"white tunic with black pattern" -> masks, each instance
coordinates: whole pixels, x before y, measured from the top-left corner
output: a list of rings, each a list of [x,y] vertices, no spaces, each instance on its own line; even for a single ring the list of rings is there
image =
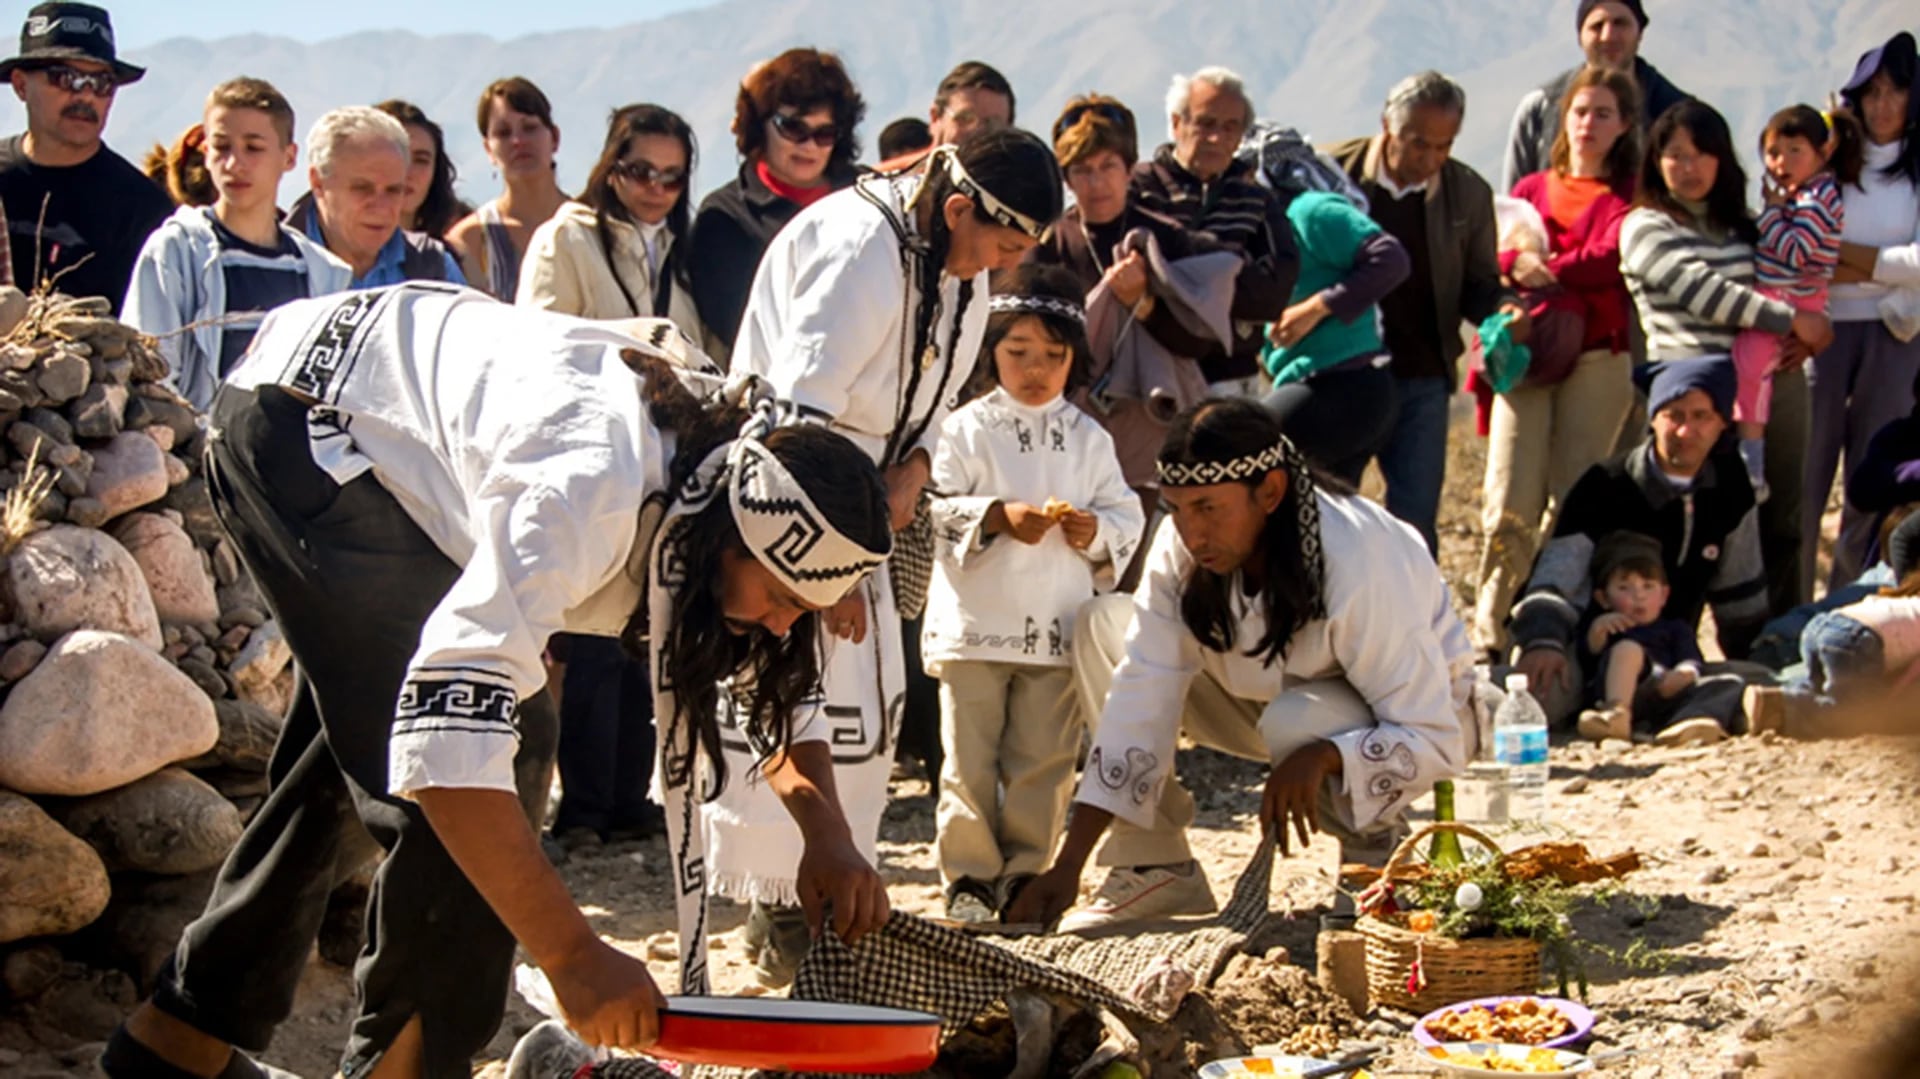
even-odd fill
[[[1371,708],[1375,723],[1334,737],[1344,767],[1336,793],[1352,805],[1354,827],[1362,831],[1399,815],[1436,781],[1459,773],[1467,762],[1462,717],[1470,687],[1472,651],[1444,582],[1419,536],[1370,500],[1319,492],[1327,617],[1299,628],[1277,664],[1244,654],[1266,632],[1263,608],[1240,597],[1234,649],[1224,653],[1205,648],[1180,619],[1181,583],[1197,568],[1171,525],[1158,530],[1135,601],[1135,617],[1075,799],[1143,827],[1151,826],[1159,793],[1171,770],[1187,690],[1202,670],[1236,698],[1268,703],[1302,681],[1344,678]]]
[[[1110,589],[1139,544],[1145,520],[1138,496],[1126,485],[1110,435],[1088,415],[1063,397],[1042,408],[1030,408],[998,388],[947,417],[933,460],[930,488],[937,493],[932,505],[937,554],[924,621],[922,652],[927,671],[937,677],[947,660],[984,660],[1036,665],[1066,666],[1075,610],[1098,592]],[[1057,526],[1032,546],[1004,535],[984,536],[984,517],[995,502],[1023,502],[1040,508],[1053,499],[1067,502],[1100,520],[1094,540],[1084,551],[1071,548]]]
[[[227,383],[246,390],[276,384],[317,402],[308,419],[315,461],[342,485],[370,471],[429,538],[463,571],[427,619],[402,687],[389,752],[391,793],[454,787],[515,791],[516,704],[545,685],[542,650],[555,631],[616,636],[643,598],[636,556],[641,506],[665,491],[673,444],[645,415],[640,380],[619,356],[623,349],[655,350],[602,324],[502,305],[475,291],[415,283],[289,303],[271,313]]]

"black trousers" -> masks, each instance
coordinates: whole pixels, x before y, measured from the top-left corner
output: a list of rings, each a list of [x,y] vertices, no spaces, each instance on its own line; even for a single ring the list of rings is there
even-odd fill
[[[565,673],[562,685],[558,761],[562,797],[552,826],[555,834],[582,827],[607,838],[614,831],[662,832],[665,823],[662,810],[648,801],[647,793],[652,774],[655,741],[650,680],[645,664],[628,656],[616,639],[563,633],[555,642],[564,646]]]
[[[1328,370],[1272,390],[1263,402],[1280,419],[1282,430],[1311,463],[1357,487],[1368,461],[1384,446],[1397,414],[1397,387],[1389,367],[1347,367]]]
[[[387,852],[370,895],[366,946],[355,966],[358,1006],[340,1068],[351,1079],[369,1070],[413,1016],[422,1018],[426,1076],[466,1079],[472,1058],[490,1041],[502,1016],[516,942],[446,852],[416,804],[387,795],[388,743],[399,689],[425,620],[459,573],[370,473],[340,487],[311,461],[304,404],[275,388],[258,394],[223,388],[214,405],[207,474],[215,506],[269,604],[306,677],[271,758],[269,794],[225,863],[204,913],[186,929],[155,990],[156,1007],[204,1032],[255,1053],[266,1048],[274,1028],[288,1016],[342,859],[358,849],[348,841],[357,818]],[[541,816],[551,771],[558,721],[544,693],[522,703],[516,781],[531,819]]]

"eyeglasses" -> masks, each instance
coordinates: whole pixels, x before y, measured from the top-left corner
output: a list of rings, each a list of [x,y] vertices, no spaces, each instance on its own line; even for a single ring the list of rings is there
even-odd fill
[[[1219,136],[1236,139],[1243,135],[1247,125],[1244,119],[1223,119],[1208,115],[1197,116],[1186,115],[1182,117],[1202,136]]]
[[[118,80],[111,71],[99,72],[85,72],[69,66],[57,64],[39,68],[54,86],[68,93],[91,92],[102,97],[112,97],[117,90]]]
[[[797,116],[776,112],[769,119],[775,131],[788,141],[797,145],[811,141],[815,146],[825,149],[836,145],[838,138],[838,126],[831,123],[812,128]]]
[[[629,161],[621,160],[612,165],[612,171],[640,186],[654,185],[669,191],[678,190],[685,186],[689,172],[684,168],[662,168],[645,161]]]
[[[1053,139],[1058,140],[1063,133],[1077,124],[1082,117],[1090,113],[1107,120],[1129,133],[1134,129],[1134,120],[1130,111],[1121,106],[1107,103],[1088,103],[1068,107],[1056,121],[1052,130]]]

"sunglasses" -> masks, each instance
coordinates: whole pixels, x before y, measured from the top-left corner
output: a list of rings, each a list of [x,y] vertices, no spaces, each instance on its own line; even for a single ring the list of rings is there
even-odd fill
[[[1075,125],[1084,116],[1090,113],[1105,119],[1126,131],[1133,131],[1134,119],[1129,111],[1118,105],[1103,103],[1090,103],[1068,107],[1054,123],[1052,134],[1056,140],[1066,131]]]
[[[769,118],[774,130],[788,141],[797,144],[803,144],[810,141],[816,146],[824,149],[834,147],[838,139],[838,126],[831,123],[812,128],[798,117],[788,114],[776,113]]]
[[[94,73],[84,72],[66,65],[50,65],[40,69],[54,86],[66,92],[77,93],[88,91],[102,97],[113,97],[119,81],[111,71]]]
[[[669,191],[682,189],[688,181],[688,171],[684,168],[662,168],[645,161],[629,161],[621,160],[612,165],[612,171],[639,186],[653,185]]]

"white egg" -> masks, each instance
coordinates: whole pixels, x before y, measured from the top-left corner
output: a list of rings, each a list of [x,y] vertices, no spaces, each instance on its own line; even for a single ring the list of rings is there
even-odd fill
[[[1481,888],[1472,881],[1462,883],[1457,889],[1454,899],[1455,907],[1464,912],[1470,912],[1479,908],[1484,903],[1484,894]]]

